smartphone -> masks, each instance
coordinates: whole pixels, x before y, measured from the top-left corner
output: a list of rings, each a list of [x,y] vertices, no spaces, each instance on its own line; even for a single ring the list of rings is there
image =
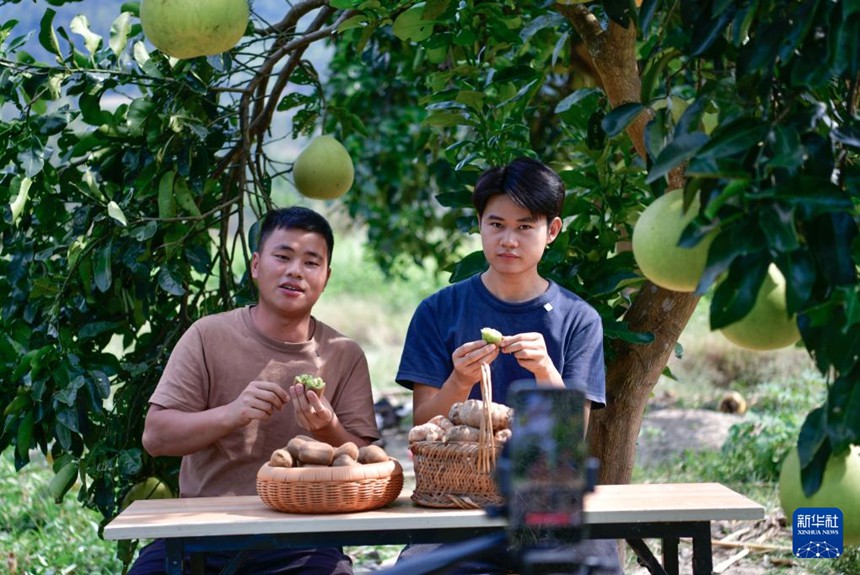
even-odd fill
[[[517,382],[511,390],[510,403],[514,411],[512,434],[506,447],[508,462],[502,467],[509,476],[505,480],[508,492],[506,504],[509,522],[509,541],[514,548],[550,547],[574,543],[585,537],[585,526],[583,520],[583,503],[585,494],[593,489],[595,473],[585,440],[584,415],[585,397],[580,391],[564,388],[539,387],[533,382]]]

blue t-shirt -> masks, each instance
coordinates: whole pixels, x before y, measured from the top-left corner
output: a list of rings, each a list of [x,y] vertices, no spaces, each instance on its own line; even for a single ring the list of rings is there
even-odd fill
[[[594,408],[605,407],[605,376],[602,322],[597,311],[580,297],[551,281],[548,289],[540,296],[527,302],[509,303],[496,298],[484,285],[479,274],[444,288],[422,301],[413,315],[407,334],[396,380],[400,385],[412,389],[414,383],[440,388],[453,371],[452,352],[462,344],[481,339],[480,328],[491,327],[506,335],[537,331],[543,335],[550,358],[568,386],[584,392]],[[512,355],[502,353],[490,364],[493,387],[493,402],[506,403],[507,392],[512,382],[521,379],[534,380],[534,374],[521,367]],[[469,397],[480,398],[480,385],[475,385]]]

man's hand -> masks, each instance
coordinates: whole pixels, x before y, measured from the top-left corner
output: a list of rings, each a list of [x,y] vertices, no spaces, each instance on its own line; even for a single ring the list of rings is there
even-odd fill
[[[481,365],[485,363],[489,364],[499,356],[499,345],[489,344],[483,340],[464,343],[453,352],[452,357],[454,368],[452,377],[461,389],[471,390],[474,384],[481,380]]]
[[[334,412],[326,397],[320,397],[317,393],[306,388],[301,384],[295,384],[287,389],[288,402],[292,403],[296,420],[301,427],[310,432],[316,431],[330,426],[335,418]]]
[[[520,366],[534,374],[537,380],[554,383],[561,382],[561,377],[548,354],[545,341],[542,334],[537,332],[530,332],[505,337],[502,342],[502,353],[510,354],[515,357]]]
[[[228,405],[229,419],[238,427],[244,426],[255,420],[265,421],[276,411],[281,409],[289,399],[289,395],[279,384],[267,381],[255,380],[248,384],[236,399]]]

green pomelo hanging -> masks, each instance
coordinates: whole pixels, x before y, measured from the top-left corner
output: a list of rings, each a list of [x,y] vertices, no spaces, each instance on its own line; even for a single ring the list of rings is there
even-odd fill
[[[844,520],[843,543],[847,546],[860,546],[860,446],[852,446],[848,454],[840,456],[832,456],[828,459],[820,489],[810,497],[806,497],[802,489],[800,463],[796,447],[789,452],[782,465],[778,487],[779,499],[787,520],[791,522],[795,510],[800,507],[836,507],[842,511]]]
[[[709,247],[716,235],[716,231],[709,233],[696,245],[690,248],[677,246],[682,232],[699,211],[699,198],[694,199],[687,211],[683,213],[683,190],[677,189],[666,193],[658,198],[642,212],[634,227],[632,238],[633,255],[643,275],[653,283],[666,289],[679,292],[694,292],[704,272]]]
[[[297,157],[293,167],[293,176],[296,189],[303,195],[311,199],[330,200],[335,199],[346,193],[352,186],[354,179],[354,167],[351,157],[343,145],[336,139],[329,135],[322,135],[315,138]]]
[[[785,279],[776,266],[771,264],[763,281],[752,309],[746,316],[720,330],[723,335],[734,344],[751,350],[762,351],[774,350],[792,345],[801,338],[794,315],[789,316],[787,309]]]
[[[249,8],[247,0],[143,0],[140,9],[140,18],[144,33],[156,48],[170,56],[181,59],[218,54],[232,49],[242,37],[247,27],[249,16]]]

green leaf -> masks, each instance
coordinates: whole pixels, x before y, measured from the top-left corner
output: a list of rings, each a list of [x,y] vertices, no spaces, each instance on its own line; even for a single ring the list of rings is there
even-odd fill
[[[25,176],[29,179],[39,174],[43,170],[45,162],[45,151],[41,146],[38,141],[35,141],[33,147],[20,151],[17,157],[17,160],[23,169]]]
[[[838,212],[819,215],[806,223],[805,236],[823,277],[829,286],[857,285],[857,269],[852,248],[858,237],[858,230],[857,223],[852,215],[844,212]]]
[[[102,292],[107,292],[110,288],[112,284],[111,258],[112,246],[110,239],[105,246],[96,252],[95,257],[95,284],[98,290]]]
[[[394,22],[392,29],[395,36],[401,40],[419,43],[425,40],[433,34],[434,21],[424,19],[424,3],[419,3],[400,14]]]
[[[151,100],[143,98],[137,98],[132,101],[128,107],[126,117],[126,124],[129,130],[129,136],[143,135],[145,124],[149,118],[157,113],[155,104]]]
[[[367,16],[362,14],[360,14],[351,17],[345,20],[340,23],[337,30],[339,34],[349,30],[366,26],[369,22]]]
[[[110,30],[109,41],[109,46],[114,55],[118,57],[126,48],[131,29],[131,14],[127,12],[122,12],[113,22]]]
[[[119,455],[117,463],[122,474],[127,477],[133,477],[141,471],[142,467],[142,457],[141,450],[136,448],[123,450]]]
[[[53,20],[56,13],[52,8],[47,8],[42,18],[40,24],[40,29],[38,37],[41,45],[45,50],[57,56],[58,60],[62,59],[62,54],[57,37],[53,28]]]
[[[670,171],[695,155],[698,150],[707,142],[708,138],[704,133],[698,132],[682,134],[674,139],[666,146],[662,150],[652,166],[646,179],[646,183],[652,183],[666,175]]]
[[[15,195],[10,204],[11,214],[12,218],[10,223],[15,224],[21,216],[29,196],[29,191],[33,181],[28,177],[12,179],[13,191]]]
[[[799,240],[797,231],[794,224],[795,218],[795,210],[780,204],[775,203],[762,206],[758,216],[758,221],[770,247],[779,252],[789,252],[799,247]]]
[[[447,271],[451,271],[450,283],[454,283],[461,280],[483,272],[489,267],[483,252],[479,250],[471,253],[455,264]]]
[[[78,331],[78,338],[83,341],[90,339],[104,333],[110,332],[121,327],[122,323],[114,321],[95,321],[82,325]]]
[[[700,148],[697,154],[697,159],[715,159],[740,153],[758,147],[767,135],[768,127],[764,124],[752,118],[744,117],[720,127],[706,144]]]
[[[732,19],[737,9],[733,3],[730,7],[719,14],[716,20],[712,19],[707,9],[703,9],[696,21],[694,29],[691,35],[693,42],[690,48],[691,56],[700,56],[707,52],[717,40],[722,38],[725,28]]]
[[[771,143],[772,157],[767,163],[768,169],[781,168],[786,168],[793,171],[803,165],[804,157],[804,150],[797,130],[790,126],[780,125],[775,128],[771,138]]]
[[[102,42],[102,37],[92,32],[89,28],[89,21],[85,15],[77,15],[71,20],[70,25],[71,31],[78,34],[83,37],[85,46],[91,55],[95,55],[95,54]]]
[[[831,451],[826,435],[826,413],[824,407],[818,407],[808,413],[800,431],[797,446],[799,459],[801,467],[801,477],[804,492],[808,497],[818,491],[822,481],[826,462],[830,455]]]
[[[161,267],[157,275],[158,286],[171,295],[180,296],[184,295],[187,292],[183,286],[183,279],[181,275],[175,272],[167,265]]]
[[[114,201],[110,201],[107,206],[107,211],[109,216],[118,222],[124,227],[128,225],[127,220],[122,210],[118,204]]]
[[[20,417],[16,437],[16,448],[18,456],[25,461],[29,461],[29,450],[33,442],[33,433],[35,422],[33,411],[28,411]]]
[[[435,197],[441,206],[448,208],[465,208],[472,207],[472,194],[467,190],[460,190],[462,191],[439,193]]]
[[[727,326],[745,317],[753,307],[766,274],[770,261],[765,251],[759,253],[738,257],[730,267],[728,276],[720,282],[714,292],[710,307],[710,326],[712,330],[717,330]]]
[[[602,122],[603,129],[609,137],[614,137],[620,133],[641,113],[646,109],[641,103],[635,102],[630,102],[619,106],[608,112]]]

